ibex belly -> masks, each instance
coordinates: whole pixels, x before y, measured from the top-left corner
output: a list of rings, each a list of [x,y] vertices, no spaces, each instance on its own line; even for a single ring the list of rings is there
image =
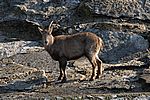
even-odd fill
[[[84,54],[84,45],[78,41],[70,43],[67,43],[65,46],[64,44],[63,53],[68,60],[74,60],[79,58],[83,56]]]

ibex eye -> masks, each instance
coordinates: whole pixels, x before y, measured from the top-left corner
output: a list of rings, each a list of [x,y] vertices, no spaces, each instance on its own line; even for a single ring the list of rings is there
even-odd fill
[[[45,45],[46,44],[49,42],[45,41]]]

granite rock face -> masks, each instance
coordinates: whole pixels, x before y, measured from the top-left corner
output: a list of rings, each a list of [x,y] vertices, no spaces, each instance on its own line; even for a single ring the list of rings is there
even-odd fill
[[[148,0],[145,4],[145,6],[143,9],[143,4],[142,0],[123,0],[125,1],[117,0],[108,0],[110,1],[97,0],[93,1],[89,0],[82,0],[84,1],[76,0],[67,0],[63,1],[57,0],[48,0],[44,1],[40,0],[23,0],[25,1],[19,0],[20,1],[14,0],[3,0],[0,4],[1,6],[0,11],[2,12],[0,16],[1,19],[0,22],[3,21],[17,19],[24,20],[28,20],[39,23],[44,26],[48,25],[50,20],[54,20],[62,24],[68,24],[66,25],[75,24],[76,21],[77,23],[78,16],[75,16],[78,14],[82,16],[82,15],[86,17],[93,16],[97,16],[102,17],[98,15],[115,17],[116,18],[121,17],[125,17],[135,19],[149,20],[150,18],[150,16],[149,11],[150,13],[149,7],[150,3]]]
[[[149,21],[150,17],[150,14],[147,12],[150,12],[149,8],[150,2],[146,2],[146,4],[145,8],[143,8],[143,4],[142,0],[123,0],[125,1],[119,0],[112,0],[106,1],[100,0],[97,0],[93,1],[81,2],[80,6],[79,6],[78,10],[81,14],[85,16],[89,14],[92,14],[94,16],[99,16],[104,15],[113,17],[117,18],[118,17],[126,17],[136,19],[136,18],[139,19],[147,20],[148,19]]]

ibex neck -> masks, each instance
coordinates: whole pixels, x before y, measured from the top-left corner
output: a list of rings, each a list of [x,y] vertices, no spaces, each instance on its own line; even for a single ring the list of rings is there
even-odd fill
[[[54,39],[56,39],[51,35],[50,39],[48,40],[50,40],[48,44],[48,45],[52,45],[54,43]]]

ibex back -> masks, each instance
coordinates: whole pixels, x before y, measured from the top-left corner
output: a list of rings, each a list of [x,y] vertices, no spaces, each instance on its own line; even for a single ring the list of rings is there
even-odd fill
[[[40,32],[41,32],[44,44],[45,50],[51,55],[52,59],[53,59],[59,62],[60,74],[60,75],[58,78],[58,80],[60,80],[63,82],[67,81],[66,80],[66,75],[65,71],[67,63],[67,61],[72,60],[78,59],[79,58],[83,56],[87,57],[90,62],[92,65],[92,74],[90,80],[93,80],[94,75],[95,71],[95,67],[98,66],[97,75],[95,78],[99,78],[99,75],[102,74],[102,70],[103,70],[102,66],[102,62],[99,58],[98,55],[99,51],[103,48],[103,42],[101,38],[94,34],[90,32],[84,32],[78,33],[71,35],[63,35],[55,36],[55,37],[51,34],[53,30],[52,23],[51,21],[51,25],[50,23],[48,30],[47,29],[43,29],[39,28]],[[63,78],[61,77],[63,76]],[[62,78],[62,81],[61,79]]]

